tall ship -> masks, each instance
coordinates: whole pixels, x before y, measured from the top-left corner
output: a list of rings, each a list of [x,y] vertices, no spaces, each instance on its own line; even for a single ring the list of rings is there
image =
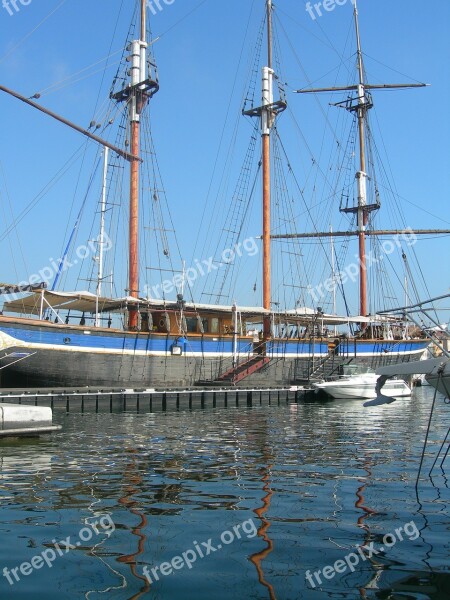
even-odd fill
[[[317,377],[337,377],[346,370],[378,367],[420,359],[429,342],[407,321],[387,315],[369,314],[367,238],[418,235],[431,232],[416,230],[376,230],[372,218],[381,207],[368,144],[368,115],[373,105],[371,90],[416,85],[370,85],[365,78],[356,1],[354,7],[357,49],[357,82],[348,86],[297,90],[301,93],[347,93],[347,99],[337,104],[351,114],[354,124],[352,157],[358,164],[351,177],[345,202],[341,202],[341,213],[350,217],[352,226],[346,231],[285,232],[273,227],[274,187],[283,187],[273,167],[281,153],[277,125],[287,107],[286,93],[277,72],[278,61],[275,56],[272,0],[264,0],[265,15],[257,48],[264,49],[265,59],[262,68],[262,86],[253,84],[253,95],[247,95],[243,116],[254,124],[250,149],[256,157],[256,173],[260,179],[262,203],[258,240],[261,246],[261,301],[252,306],[239,305],[238,298],[226,304],[222,302],[224,283],[218,282],[218,294],[207,302],[191,293],[192,271],[181,258],[178,273],[163,288],[163,298],[144,285],[142,250],[149,236],[168,231],[160,223],[158,169],[148,165],[153,155],[152,139],[144,124],[150,103],[160,88],[149,35],[146,0],[137,1],[135,26],[124,55],[124,70],[117,75],[109,99],[122,118],[116,143],[108,142],[95,125],[87,130],[44,108],[40,103],[0,85],[0,91],[56,119],[98,145],[103,174],[98,214],[99,234],[91,244],[89,291],[65,291],[60,288],[73,240],[69,237],[65,254],[58,263],[53,281],[28,281],[24,284],[0,284],[3,306],[0,315],[0,374],[2,387],[67,386],[97,386],[147,388],[176,388],[199,385],[283,386],[310,381]],[[296,302],[290,309],[273,300],[273,246],[282,242],[301,244],[301,239],[321,239],[323,244],[344,236],[358,240],[359,313],[338,315],[335,306],[325,309],[321,287],[312,288],[300,273],[288,269],[292,287],[310,288],[310,306]],[[126,222],[128,245],[126,264],[127,281],[125,293],[114,295],[113,273],[104,266],[112,225],[110,194],[111,171],[125,173],[128,205],[116,220],[116,230]],[[253,249],[254,239],[245,238],[240,221],[244,195],[252,186],[249,176],[242,176],[229,203],[233,223],[228,227],[220,277],[233,271],[235,257]],[[335,276],[340,267],[334,261],[325,287],[335,293],[343,287],[343,281]],[[142,205],[152,206],[155,224],[142,235]],[[211,260],[196,263],[197,275],[219,270]],[[170,254],[162,240],[162,255]],[[334,245],[327,246],[333,258]]]

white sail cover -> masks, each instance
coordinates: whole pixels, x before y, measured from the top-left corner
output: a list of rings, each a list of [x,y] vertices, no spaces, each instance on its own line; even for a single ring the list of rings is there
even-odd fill
[[[126,310],[128,306],[135,304],[139,304],[139,300],[130,297],[114,299],[99,297],[92,293],[88,292],[61,292],[42,290],[41,292],[32,294],[4,303],[3,310],[9,312],[20,314],[27,314],[40,315],[42,305],[44,310],[50,306],[55,310],[71,310],[89,313],[95,313],[98,307],[98,312],[111,312],[115,311]]]
[[[141,310],[152,310],[156,311],[179,310],[181,306],[176,302],[165,302],[161,300],[128,297],[120,298],[114,298],[98,297],[90,292],[61,292],[43,290],[4,303],[3,311],[17,314],[40,315],[42,309],[50,307],[56,311],[75,311],[87,313],[106,312],[126,312],[130,306],[135,306]],[[388,322],[394,322],[399,319],[387,316],[356,316],[350,317],[318,313],[309,307],[301,307],[290,310],[273,312],[258,306],[226,306],[210,304],[200,304],[185,302],[183,306],[184,311],[189,312],[232,314],[235,310],[245,319],[256,323],[261,322],[263,317],[272,317],[276,323],[319,323],[323,325],[343,325],[351,323],[364,324]]]

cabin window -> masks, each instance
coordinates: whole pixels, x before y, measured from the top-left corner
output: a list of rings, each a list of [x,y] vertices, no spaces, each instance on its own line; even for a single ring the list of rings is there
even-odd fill
[[[197,318],[195,317],[188,317],[186,318],[186,322],[187,332],[190,333],[197,333]]]
[[[209,333],[209,324],[208,319],[202,319],[203,328],[203,332],[205,333]]]
[[[217,318],[211,318],[210,323],[211,333],[214,334],[218,334],[219,332],[219,319]]]

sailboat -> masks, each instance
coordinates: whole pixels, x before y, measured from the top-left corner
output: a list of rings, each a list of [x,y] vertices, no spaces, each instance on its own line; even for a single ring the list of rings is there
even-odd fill
[[[354,1],[357,40],[359,82],[353,87],[340,89],[356,93],[356,98],[347,102],[347,109],[357,116],[359,130],[360,168],[356,174],[358,205],[345,210],[356,215],[360,258],[360,307],[359,316],[326,314],[322,308],[295,307],[290,310],[274,311],[271,289],[271,258],[274,239],[288,236],[274,235],[271,229],[271,142],[276,121],[287,107],[286,97],[275,98],[277,76],[273,56],[272,0],[264,0],[268,59],[262,70],[262,101],[244,111],[246,116],[257,119],[260,129],[262,160],[262,303],[258,306],[223,305],[187,301],[184,295],[185,277],[179,276],[175,300],[163,300],[143,295],[140,283],[139,231],[140,181],[142,165],[146,158],[141,151],[141,127],[149,104],[160,88],[154,72],[147,32],[147,10],[145,0],[138,0],[140,20],[137,37],[127,46],[128,80],[111,93],[111,100],[126,109],[130,142],[128,147],[119,147],[49,111],[36,102],[2,86],[0,90],[78,131],[111,153],[129,167],[128,256],[128,282],[125,296],[114,297],[104,294],[102,265],[103,229],[99,235],[98,254],[99,270],[96,289],[90,292],[59,291],[39,282],[24,286],[1,284],[0,293],[6,298],[0,318],[0,374],[3,386],[120,386],[146,388],[170,388],[199,385],[284,386],[319,377],[337,377],[348,364],[375,367],[419,359],[429,343],[425,338],[411,338],[396,318],[368,315],[365,246],[366,236],[377,233],[366,228],[371,215],[379,206],[368,202],[364,138],[364,123],[371,106],[370,90],[381,86],[368,85],[364,79],[357,7]],[[341,336],[332,332],[338,326],[359,328],[359,334]],[[327,237],[326,233],[316,232],[310,235]],[[123,326],[116,326],[118,314]]]

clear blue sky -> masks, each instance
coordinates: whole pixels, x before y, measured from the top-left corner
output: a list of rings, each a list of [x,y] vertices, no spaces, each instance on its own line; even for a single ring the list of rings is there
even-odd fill
[[[258,31],[264,0],[176,0],[168,6],[161,0],[162,10],[152,17],[153,34],[162,38],[154,44],[162,89],[152,102],[153,129],[166,188],[184,257],[190,261],[228,109],[230,114],[224,140],[229,140],[239,111],[250,50]],[[403,207],[410,227],[450,228],[449,190],[450,186],[449,154],[450,120],[446,105],[450,96],[448,61],[450,57],[450,4],[448,0],[395,2],[388,0],[359,0],[363,45],[369,77],[376,82],[424,81],[433,85],[429,89],[376,95],[377,115],[398,193],[408,200]],[[46,89],[123,47],[135,0],[33,0],[25,7],[17,0],[18,12],[0,7],[0,82],[28,96]],[[8,197],[17,216],[83,142],[78,135],[3,94],[0,98],[2,129],[0,157],[2,171],[0,186],[3,208],[0,212],[1,232],[11,218]],[[279,27],[289,103],[313,151],[319,150],[323,127],[314,120],[321,116],[314,102],[293,94],[291,90],[308,85],[305,76],[319,85],[333,84],[339,59],[334,49],[343,50],[352,35],[352,6],[350,1],[312,21],[302,0],[276,0],[277,15],[303,64],[301,69]],[[69,173],[19,225],[18,236],[0,242],[0,282],[27,278],[61,253],[78,175],[77,168]],[[116,63],[103,73],[104,63],[100,63],[96,74],[41,96],[40,103],[86,127],[108,94]],[[423,241],[416,247],[432,295],[449,292],[449,237],[434,241]],[[241,154],[248,140],[248,133],[239,147]],[[114,64],[121,54],[114,54],[110,60]],[[323,98],[323,108],[328,111],[328,99]],[[286,133],[289,138],[289,120],[286,115]],[[259,235],[260,229],[255,225],[252,234]],[[83,196],[80,188],[76,202]],[[352,54],[347,44],[347,57]]]

